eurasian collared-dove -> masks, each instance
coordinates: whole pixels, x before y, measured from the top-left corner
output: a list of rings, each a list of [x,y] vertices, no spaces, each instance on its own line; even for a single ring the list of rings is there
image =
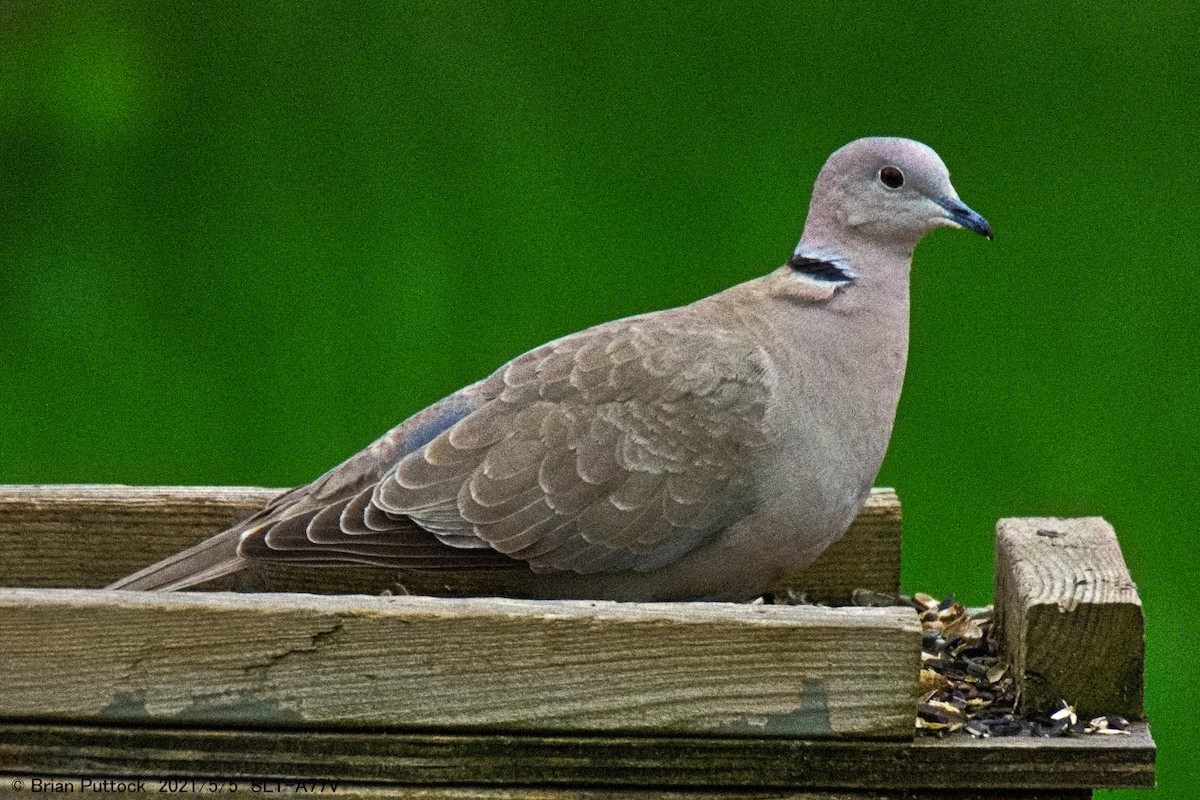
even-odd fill
[[[951,225],[992,237],[988,223],[959,200],[941,159],[926,145],[900,138],[865,138],[842,147],[829,158],[816,182],[803,235],[790,261],[776,271],[686,306],[609,322],[545,344],[411,417],[314,483],[283,494],[247,522],[113,584],[110,588],[170,590],[190,586],[261,561],[463,570],[508,567],[522,575],[523,595],[552,598],[749,600],[806,566],[846,530],[872,486],[888,442],[905,370],[911,256],[920,239],[933,228]]]

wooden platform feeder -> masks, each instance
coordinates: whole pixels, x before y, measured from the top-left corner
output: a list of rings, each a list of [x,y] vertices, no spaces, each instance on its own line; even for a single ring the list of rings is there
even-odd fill
[[[0,705],[0,791],[37,780],[43,797],[68,796],[108,780],[143,778],[149,792],[169,781],[202,779],[228,797],[260,796],[264,788],[336,792],[338,797],[521,800],[644,798],[1082,798],[1094,788],[1153,786],[1155,748],[1142,714],[1142,613],[1112,530],[1102,519],[1009,519],[997,525],[997,616],[1026,709],[1044,712],[1065,698],[1082,714],[1113,713],[1135,720],[1127,736],[914,738],[922,630],[913,609],[692,603],[652,604],[414,596],[418,594],[470,595],[477,586],[430,575],[360,570],[266,570],[215,588],[256,588],[256,593],[211,591],[164,594],[102,591],[98,587],[219,531],[274,496],[275,490],[207,487],[0,486]],[[780,588],[824,603],[845,604],[858,587],[894,595],[899,591],[900,507],[893,491],[877,488],[848,534],[808,570]]]

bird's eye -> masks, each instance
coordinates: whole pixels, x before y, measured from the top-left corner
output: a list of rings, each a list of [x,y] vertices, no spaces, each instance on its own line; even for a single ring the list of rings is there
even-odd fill
[[[901,170],[894,166],[889,165],[880,169],[878,177],[880,181],[886,187],[890,189],[896,189],[901,188],[904,184],[904,176]]]

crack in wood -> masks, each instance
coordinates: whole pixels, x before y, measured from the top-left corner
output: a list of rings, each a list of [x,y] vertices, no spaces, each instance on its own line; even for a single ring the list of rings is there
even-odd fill
[[[290,648],[267,656],[265,662],[243,666],[243,672],[261,677],[268,671],[291,657],[319,651],[330,642],[341,631],[345,624],[345,618],[338,616],[333,626],[325,630],[320,630],[310,634],[310,642],[308,646]]]

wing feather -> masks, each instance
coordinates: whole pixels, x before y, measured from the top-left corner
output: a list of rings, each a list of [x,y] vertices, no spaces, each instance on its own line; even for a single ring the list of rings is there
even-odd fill
[[[653,569],[682,556],[736,520],[748,506],[755,459],[764,442],[762,425],[772,386],[772,368],[760,348],[683,311],[603,325],[551,343],[513,360],[488,378],[420,414],[376,443],[376,462],[357,462],[358,475],[336,474],[319,482],[323,492],[293,495],[243,537],[241,553],[280,560],[439,569],[521,564],[537,572],[572,571],[582,573]]]

